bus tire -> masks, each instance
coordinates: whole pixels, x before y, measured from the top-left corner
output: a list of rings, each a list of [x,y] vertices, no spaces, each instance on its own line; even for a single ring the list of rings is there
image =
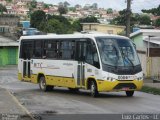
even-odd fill
[[[132,97],[134,93],[134,91],[126,91],[127,98],[128,97]]]
[[[71,91],[69,92],[79,92],[79,89],[77,88],[67,88]]]
[[[47,85],[46,86],[46,81],[44,76],[41,76],[39,80],[39,85],[40,89],[46,92],[49,91],[53,90],[53,86]]]
[[[97,85],[95,81],[92,80],[90,84],[90,88],[91,96],[93,97],[97,97],[98,95]]]

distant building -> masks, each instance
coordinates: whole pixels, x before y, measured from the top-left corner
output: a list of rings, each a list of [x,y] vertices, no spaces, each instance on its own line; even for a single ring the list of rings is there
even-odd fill
[[[0,16],[0,35],[6,36],[9,37],[15,37],[16,32],[17,34],[17,29],[19,25],[20,19],[19,17],[11,15],[2,15],[4,16]]]
[[[19,43],[16,41],[0,36],[0,66],[10,65],[14,65],[17,64],[18,60],[18,47]]]
[[[125,26],[119,26],[106,24],[94,23],[82,23],[83,31],[95,31],[104,33],[109,34],[122,34],[120,33],[124,32],[125,28]]]
[[[160,30],[154,29],[141,29],[137,31],[131,34],[130,33],[130,37],[134,42],[135,43],[138,50],[142,50],[146,51],[147,49],[148,42],[150,42],[150,47],[155,47],[160,46],[160,38],[159,39],[157,42],[157,40],[158,38],[154,38],[156,37],[160,37],[160,33]]]

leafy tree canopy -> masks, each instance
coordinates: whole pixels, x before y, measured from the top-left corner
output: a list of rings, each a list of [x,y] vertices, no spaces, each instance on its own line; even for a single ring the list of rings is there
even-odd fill
[[[61,5],[58,7],[58,10],[60,14],[60,15],[68,13],[67,12],[67,8]]]
[[[91,17],[81,18],[78,20],[82,23],[99,23],[98,19],[96,17],[92,16]]]
[[[108,15],[109,14],[113,13],[113,9],[112,8],[108,8],[107,11]]]
[[[155,21],[155,25],[156,27],[160,27],[160,18]]]
[[[7,12],[7,11],[6,7],[1,4],[0,5],[0,14],[3,14],[3,12]]]
[[[30,19],[31,23],[31,27],[34,27],[39,29],[39,27],[41,23],[41,22],[46,20],[46,15],[44,11],[40,10],[36,11],[35,12],[31,14],[31,21]]]
[[[152,13],[153,15],[160,16],[160,4],[157,8],[153,8],[148,10],[144,9],[141,11],[144,13]]]

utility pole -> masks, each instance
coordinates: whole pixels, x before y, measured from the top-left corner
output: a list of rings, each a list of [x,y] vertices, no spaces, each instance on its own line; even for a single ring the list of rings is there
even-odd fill
[[[127,0],[127,4],[126,17],[126,36],[129,37],[130,37],[130,23],[131,9],[131,0]]]

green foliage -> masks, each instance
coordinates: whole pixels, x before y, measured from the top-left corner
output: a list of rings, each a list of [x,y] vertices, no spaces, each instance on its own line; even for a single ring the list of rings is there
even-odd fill
[[[0,13],[2,16],[3,12],[7,12],[7,11],[6,7],[1,4],[0,5]]]
[[[150,93],[156,95],[160,95],[160,89],[159,88],[155,88],[147,86],[143,86],[141,90],[143,92]]]
[[[144,13],[152,13],[153,15],[160,16],[160,4],[157,8],[153,8],[148,10],[144,9],[141,11]]]
[[[125,25],[126,23],[126,10],[121,10],[123,11],[119,11],[119,13],[120,15],[112,20],[111,23],[111,24],[120,25]]]
[[[67,8],[63,6],[60,6],[59,5],[58,10],[60,14],[60,15],[68,13],[67,12]]]
[[[73,25],[73,30],[76,31],[81,32],[82,30],[82,25],[81,25],[79,20],[77,20],[73,22],[72,27]]]
[[[73,28],[71,24],[66,18],[62,16],[52,15],[47,15],[42,11],[38,10],[40,11],[35,11],[31,16],[31,26],[34,27],[43,32],[50,33],[62,34],[66,34],[73,33]]]
[[[37,7],[37,1],[36,0],[32,0],[30,4],[30,8],[32,9]]]
[[[79,19],[80,23],[99,23],[98,19],[96,17],[92,16],[91,17],[81,18]]]
[[[71,11],[75,12],[76,10],[76,8],[74,7],[69,7],[69,11]]]
[[[141,15],[139,18],[139,24],[142,25],[150,25],[151,24],[151,20],[149,16],[147,15]]]
[[[48,4],[44,4],[43,8],[48,9],[49,7],[49,5]]]
[[[41,30],[39,27],[41,24],[41,22],[46,20],[46,16],[45,12],[44,12],[40,10],[36,11],[35,12],[31,14],[31,21],[30,19],[31,23],[31,27],[37,28]]]
[[[156,27],[160,27],[160,18],[155,21],[155,25]]]
[[[112,14],[113,13],[113,9],[112,8],[108,8],[107,11],[108,14]]]
[[[10,2],[9,3],[13,1],[11,0],[6,0],[6,2]]]

